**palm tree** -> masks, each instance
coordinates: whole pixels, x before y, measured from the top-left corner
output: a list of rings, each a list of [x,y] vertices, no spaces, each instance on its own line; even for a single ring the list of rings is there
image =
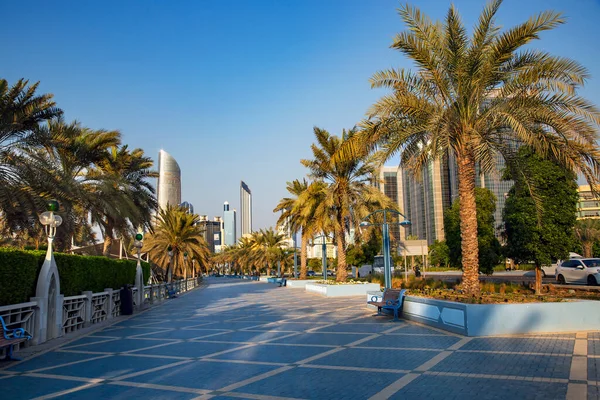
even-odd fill
[[[591,257],[593,256],[592,252],[594,243],[600,240],[600,220],[596,219],[587,218],[578,220],[575,225],[575,234],[580,241],[582,245],[583,249],[584,257]]]
[[[153,162],[151,158],[145,156],[142,149],[135,149],[129,152],[128,145],[119,147],[114,146],[104,153],[103,159],[97,163],[95,167],[88,172],[88,178],[93,181],[87,188],[93,195],[93,200],[90,205],[92,220],[100,225],[104,238],[104,255],[108,255],[112,243],[116,234],[123,236],[130,234],[132,230],[142,228],[151,229],[151,216],[157,205],[154,190],[148,179],[157,177],[158,173],[152,170]]]
[[[199,224],[201,218],[196,214],[188,214],[184,208],[169,205],[164,209],[160,210],[157,217],[154,232],[146,236],[142,250],[149,253],[156,264],[161,265],[168,275],[168,268],[170,268],[173,274],[178,274],[186,277],[193,258],[201,268],[207,264],[210,252],[204,239],[202,230]],[[171,258],[168,254],[168,247],[171,247],[173,265],[170,265]],[[186,265],[184,257],[186,253],[189,261]]]
[[[255,263],[259,265],[266,265],[267,269],[267,274],[269,274],[274,264],[277,260],[279,253],[282,248],[287,246],[284,236],[277,233],[271,228],[267,229],[262,229],[258,232],[254,232],[251,237],[252,243],[252,258]]]
[[[306,221],[298,211],[299,207],[298,201],[300,196],[308,189],[308,183],[304,178],[302,181],[296,180],[287,183],[287,191],[295,197],[281,199],[280,201],[273,211],[274,212],[283,211],[276,224],[286,227],[295,236],[300,230],[304,231],[303,227],[306,223]],[[306,279],[306,245],[305,236],[301,235],[301,266],[300,279]]]
[[[372,180],[376,172],[376,166],[373,159],[369,158],[363,150],[346,146],[347,142],[353,139],[356,132],[352,130],[343,132],[341,137],[331,135],[326,131],[315,127],[314,132],[318,143],[311,146],[314,158],[310,160],[301,160],[301,163],[309,169],[311,177],[325,183],[324,194],[324,200],[317,206],[311,219],[318,221],[317,225],[323,228],[323,233],[334,232],[337,249],[337,267],[336,280],[345,281],[347,276],[346,265],[346,243],[345,234],[351,226],[358,226],[362,218],[377,208],[397,208],[390,199],[372,185]]]
[[[587,70],[577,62],[524,46],[539,38],[539,34],[563,24],[565,20],[560,13],[549,11],[543,12],[525,22],[503,32],[494,22],[502,0],[492,0],[485,7],[470,39],[455,7],[451,6],[444,22],[433,22],[419,10],[408,5],[401,7],[398,13],[409,29],[395,36],[392,46],[414,61],[417,70],[393,69],[377,72],[371,79],[372,88],[390,88],[393,92],[381,98],[368,112],[369,119],[362,124],[364,128],[354,147],[364,144],[371,148],[380,146],[383,160],[401,153],[401,165],[417,173],[434,159],[450,153],[456,157],[458,168],[463,267],[463,289],[474,294],[479,292],[477,226],[475,196],[476,164],[483,173],[494,169],[496,156],[500,154],[506,156],[520,143],[527,144],[543,157],[552,156],[569,169],[581,172],[592,185],[598,184],[600,173],[600,154],[597,144],[600,113],[594,105],[576,94],[588,76]]]
[[[29,86],[29,81],[21,79],[11,87],[6,79],[0,79],[0,207],[6,227],[12,231],[30,225],[35,218],[36,208],[39,206],[32,197],[31,191],[25,186],[21,185],[21,177],[15,167],[18,154],[14,151],[16,147],[32,139],[39,124],[61,115],[62,111],[56,107],[52,94],[36,94],[39,82]]]

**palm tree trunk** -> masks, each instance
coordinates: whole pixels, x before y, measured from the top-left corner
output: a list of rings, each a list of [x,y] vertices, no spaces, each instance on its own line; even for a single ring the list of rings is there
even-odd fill
[[[300,279],[306,279],[307,271],[307,246],[306,248],[307,240],[307,235],[303,234],[301,236],[301,264],[300,275]]]
[[[582,244],[583,253],[584,257],[588,258],[592,257],[593,249],[593,242],[589,241],[583,241]]]
[[[459,196],[460,206],[459,214],[460,218],[461,241],[463,276],[462,285],[463,289],[469,294],[479,294],[480,289],[478,273],[479,271],[478,252],[477,221],[475,195],[475,162],[470,150],[466,150],[464,154],[458,155]]]
[[[542,283],[542,273],[541,266],[537,265],[536,264],[535,275],[535,291],[536,295],[541,295]]]
[[[110,254],[110,250],[113,240],[114,229],[114,225],[113,221],[109,218],[107,218],[105,227],[104,232],[103,256],[108,257]]]
[[[337,264],[336,281],[341,282],[345,282],[347,277],[346,264],[345,241],[344,230],[340,228],[336,234],[337,250]]]

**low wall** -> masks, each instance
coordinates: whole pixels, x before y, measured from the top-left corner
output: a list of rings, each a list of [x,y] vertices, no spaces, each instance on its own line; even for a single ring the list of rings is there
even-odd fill
[[[402,316],[407,319],[422,323],[452,332],[470,336],[486,336],[573,331],[600,330],[600,324],[599,301],[571,301],[548,303],[488,304],[468,304],[417,297],[407,296],[403,306]]]
[[[306,284],[314,281],[310,280],[292,280],[288,279],[286,284],[288,288],[299,289],[305,289]]]
[[[330,285],[314,283],[307,283],[305,286],[305,291],[315,293],[328,297],[358,296],[364,296],[367,292],[379,290],[380,286],[381,285],[373,283],[359,284],[335,285]]]

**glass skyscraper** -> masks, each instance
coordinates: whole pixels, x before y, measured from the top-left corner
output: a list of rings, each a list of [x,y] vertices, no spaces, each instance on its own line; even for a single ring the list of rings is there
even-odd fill
[[[245,182],[241,181],[240,188],[240,198],[241,212],[240,216],[241,220],[241,236],[250,235],[252,232],[252,199],[251,190]]]
[[[223,217],[224,229],[224,245],[228,246],[232,246],[236,244],[237,240],[236,223],[236,209],[231,210],[228,202],[226,201],[224,204],[224,213]]]
[[[157,188],[157,199],[159,208],[162,209],[166,208],[167,204],[174,206],[181,204],[181,171],[179,166],[175,159],[170,154],[163,150],[159,150],[159,174]]]

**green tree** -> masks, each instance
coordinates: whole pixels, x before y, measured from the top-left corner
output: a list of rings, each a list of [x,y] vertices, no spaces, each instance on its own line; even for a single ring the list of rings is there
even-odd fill
[[[544,159],[537,155],[529,147],[522,147],[518,152],[517,159],[508,166],[503,177],[514,181],[514,185],[508,194],[503,212],[503,219],[506,239],[505,254],[519,263],[533,262],[536,267],[536,293],[541,293],[541,266],[551,264],[554,260],[567,258],[574,244],[574,229],[578,198],[576,178],[575,174],[561,166],[556,162]]]
[[[595,244],[600,240],[600,220],[596,219],[585,218],[577,221],[575,225],[575,234],[577,238],[581,243],[584,257],[593,257],[594,253],[593,249]]]
[[[450,250],[446,242],[447,241],[441,241],[435,240],[433,244],[429,246],[429,255],[428,253],[429,263],[432,265],[447,267],[450,265]]]
[[[559,12],[545,11],[514,27],[504,30],[494,22],[502,0],[492,0],[486,5],[470,35],[454,6],[450,7],[444,21],[433,21],[419,10],[409,5],[402,6],[398,11],[408,29],[394,37],[392,47],[407,56],[415,64],[415,70],[391,69],[376,73],[371,80],[373,88],[388,88],[393,92],[382,97],[368,112],[369,119],[362,123],[363,130],[351,147],[380,147],[383,160],[399,153],[402,166],[416,173],[420,172],[433,160],[450,153],[456,157],[458,169],[463,280],[462,287],[472,294],[479,293],[478,268],[479,264],[475,186],[477,164],[484,173],[495,168],[497,155],[506,153],[514,142],[526,143],[542,156],[555,155],[563,166],[582,172],[592,186],[598,184],[600,175],[600,152],[597,144],[600,113],[596,107],[576,93],[588,77],[588,71],[576,61],[555,56],[531,47],[531,42],[538,39],[542,32],[553,29],[566,22]]]
[[[493,273],[493,269],[501,260],[501,256],[502,250],[499,242],[495,235],[495,224],[494,215],[496,208],[496,198],[490,190],[482,188],[475,188],[476,215],[477,219],[478,263],[478,270],[484,273],[489,274]],[[452,205],[444,214],[444,227],[446,239],[446,244],[449,251],[449,262],[451,266],[456,267],[464,266],[463,259],[463,252],[464,248],[461,244],[461,208],[460,204],[461,200],[457,198]]]

